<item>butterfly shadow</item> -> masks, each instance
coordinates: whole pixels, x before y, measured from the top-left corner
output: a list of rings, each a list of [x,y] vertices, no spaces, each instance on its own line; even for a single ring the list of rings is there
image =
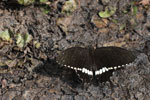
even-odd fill
[[[37,66],[37,67],[33,69],[33,73],[34,72],[41,75],[49,77],[60,78],[60,80],[61,80],[66,83],[70,86],[74,88],[75,88],[81,84],[82,83],[80,79],[78,77],[75,71],[73,70],[62,67],[59,65],[53,60],[48,60],[48,61],[44,63],[45,64],[41,66]]]

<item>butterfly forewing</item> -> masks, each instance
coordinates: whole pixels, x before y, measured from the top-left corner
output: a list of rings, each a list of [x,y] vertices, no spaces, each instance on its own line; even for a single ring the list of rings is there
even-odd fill
[[[93,60],[92,61],[90,53],[91,54],[90,52],[89,54],[89,49],[78,47],[72,47],[74,48],[70,48],[60,53],[56,60],[57,60],[57,62],[63,66],[64,66],[71,69],[75,70],[80,79],[83,81],[89,82],[93,76],[88,74],[90,73],[88,72],[87,71],[87,70],[91,72],[90,74],[93,74],[92,68]]]
[[[57,60],[59,64],[60,62],[60,64],[76,68],[80,68],[80,69],[84,68],[88,68],[86,69],[91,70],[90,67],[90,65],[91,67],[93,63],[90,56],[89,49],[87,49],[79,47],[73,47],[71,48],[70,48],[60,53],[61,54],[57,57],[56,61]]]

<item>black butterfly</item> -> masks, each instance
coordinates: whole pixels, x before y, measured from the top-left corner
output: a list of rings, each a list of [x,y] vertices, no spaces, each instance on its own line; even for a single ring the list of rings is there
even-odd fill
[[[132,63],[135,59],[136,58],[133,52],[127,50],[119,47],[114,47],[110,46],[112,47],[103,47],[95,49],[94,48],[90,48],[74,47],[67,49],[66,50],[61,52],[56,59],[57,63],[65,67],[75,70],[77,73],[81,78],[82,79],[87,81],[91,81],[93,79],[98,79],[102,80],[101,77],[103,75],[105,76],[106,73],[128,65],[132,64]]]

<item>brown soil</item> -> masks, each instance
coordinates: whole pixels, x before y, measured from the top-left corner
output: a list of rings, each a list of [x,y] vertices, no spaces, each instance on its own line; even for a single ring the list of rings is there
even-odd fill
[[[0,2],[0,31],[4,31],[6,29],[10,29],[12,36],[12,42],[4,41],[0,41],[0,62],[7,62],[5,66],[0,66],[0,99],[3,100],[149,100],[150,96],[150,61],[149,63],[150,55],[150,7],[146,5],[138,4],[138,0],[133,6],[132,1],[134,0],[77,0],[77,6],[71,14],[67,15],[62,13],[62,9],[66,0],[49,0],[52,2],[48,5],[37,3],[26,6],[22,6],[6,0]],[[111,83],[109,82],[101,83],[97,86],[94,86],[91,84],[84,83],[84,88],[82,88],[78,80],[74,74],[74,72],[67,69],[62,68],[55,62],[55,58],[59,52],[70,47],[74,47],[75,46],[87,47],[90,46],[96,47],[111,46],[116,46],[128,49],[133,51],[138,54],[133,66],[129,66],[122,70],[115,71],[110,79]],[[17,33],[23,34],[28,33],[33,37],[31,42],[21,49],[17,47],[15,35]],[[99,11],[104,11],[108,7],[116,7],[117,9],[114,15],[108,18],[102,18],[98,16]],[[34,41],[37,41],[41,44],[39,48],[35,48]],[[49,13],[45,14],[43,10],[46,5],[48,7]],[[132,8],[133,8],[135,5],[138,10],[135,15]],[[12,63],[7,63],[9,59]]]

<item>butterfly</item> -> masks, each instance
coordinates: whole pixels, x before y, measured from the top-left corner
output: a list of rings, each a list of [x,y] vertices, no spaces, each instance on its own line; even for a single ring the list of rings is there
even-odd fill
[[[123,48],[111,46],[107,47],[102,47],[94,49],[95,48],[89,48],[75,47],[69,48],[61,52],[56,58],[56,62],[62,66],[63,66],[70,69],[74,70],[80,78],[82,80],[87,82],[92,80],[95,79],[103,80],[103,78],[106,78],[108,72],[111,72],[117,69],[119,69],[129,65],[133,63],[136,57],[132,51],[127,50]],[[103,76],[105,77],[100,77]]]

